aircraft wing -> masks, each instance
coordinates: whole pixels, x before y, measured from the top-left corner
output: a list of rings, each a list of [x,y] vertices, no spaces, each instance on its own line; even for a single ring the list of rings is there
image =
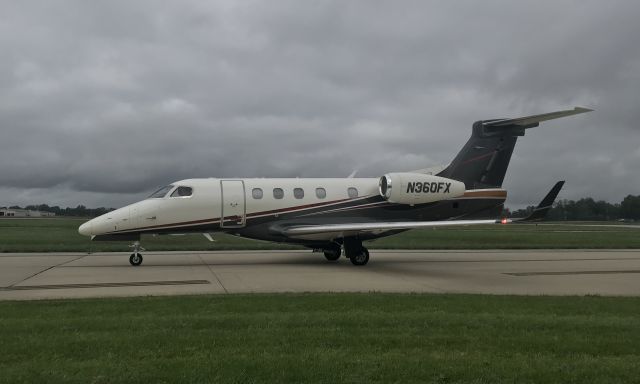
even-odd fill
[[[487,220],[461,220],[427,221],[393,222],[374,222],[354,223],[332,224],[306,225],[295,225],[284,227],[278,230],[282,235],[290,238],[315,240],[326,239],[332,239],[344,237],[355,236],[363,234],[373,234],[378,235],[386,232],[422,228],[431,228],[447,226],[463,226],[483,224],[492,224],[507,223],[511,220],[499,220],[489,219]]]
[[[543,219],[551,208],[559,192],[564,185],[564,181],[558,181],[534,210],[532,214],[526,218],[497,220],[493,219],[471,220],[414,221],[402,222],[367,222],[351,223],[329,224],[311,224],[307,225],[303,224],[279,227],[271,229],[288,238],[310,240],[332,240],[337,238],[341,238],[366,234],[376,235],[380,235],[386,232],[400,231],[409,229],[430,228],[450,226],[464,226],[484,224],[503,224],[539,221]]]
[[[528,217],[512,220],[515,222],[526,222],[539,221],[543,220],[546,216],[548,212],[552,207],[554,202],[563,186],[566,181],[558,181],[554,186]]]

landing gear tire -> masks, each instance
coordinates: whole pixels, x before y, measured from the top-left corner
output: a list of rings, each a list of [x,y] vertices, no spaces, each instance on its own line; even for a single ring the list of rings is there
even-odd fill
[[[362,247],[361,251],[357,254],[350,257],[351,263],[356,266],[363,266],[367,264],[369,260],[369,254],[368,250],[364,247]]]
[[[323,251],[325,258],[329,261],[336,261],[340,258],[341,254],[341,249],[339,248],[335,248],[331,249],[324,249]]]
[[[145,249],[140,246],[140,241],[136,240],[130,247],[133,248],[133,252],[130,256],[129,260],[131,265],[134,266],[138,266],[142,264],[143,259],[142,254],[139,252],[144,250]]]
[[[132,253],[129,259],[131,265],[134,266],[138,266],[142,264],[143,258],[141,254],[139,253]]]

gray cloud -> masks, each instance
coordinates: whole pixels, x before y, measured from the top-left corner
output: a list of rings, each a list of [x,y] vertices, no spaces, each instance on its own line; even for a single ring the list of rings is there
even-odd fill
[[[70,1],[63,3],[7,2],[0,17],[0,165],[0,205],[44,202],[54,204],[120,205],[133,201],[159,185],[188,177],[263,176],[344,176],[358,168],[362,176],[376,176],[389,171],[421,168],[449,162],[465,141],[475,120],[535,113],[578,105],[596,108],[595,113],[547,123],[529,132],[518,144],[505,184],[510,190],[510,205],[533,203],[556,179],[568,179],[562,198],[594,197],[618,202],[627,193],[640,193],[640,136],[637,91],[640,87],[640,51],[634,49],[640,26],[635,20],[640,4],[623,1],[505,2],[341,1],[199,2],[94,2]]]

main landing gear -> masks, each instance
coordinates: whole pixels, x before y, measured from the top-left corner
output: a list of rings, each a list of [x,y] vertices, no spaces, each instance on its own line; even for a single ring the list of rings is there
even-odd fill
[[[343,239],[343,244],[345,256],[349,259],[353,265],[359,266],[363,266],[367,264],[369,260],[369,251],[362,245],[362,241],[358,238],[352,237]],[[329,261],[338,261],[342,253],[341,245],[337,243],[332,243],[332,244],[321,249],[325,257]]]
[[[358,266],[363,266],[367,264],[369,260],[369,252],[366,247],[361,247],[361,250],[356,254],[350,257],[350,260],[353,265]]]
[[[335,244],[335,245],[329,248],[322,249],[325,257],[328,261],[336,261],[340,258],[342,251],[341,252],[341,247],[339,244]]]
[[[143,260],[142,254],[140,253],[141,249],[142,251],[145,249],[140,246],[140,242],[139,241],[135,241],[131,246],[133,248],[133,252],[130,256],[129,261],[132,266],[138,266],[142,264]]]
[[[358,238],[344,238],[344,245],[345,253],[346,257],[350,259],[351,263],[356,266],[363,266],[367,264],[369,260],[369,251],[362,245],[362,241]]]

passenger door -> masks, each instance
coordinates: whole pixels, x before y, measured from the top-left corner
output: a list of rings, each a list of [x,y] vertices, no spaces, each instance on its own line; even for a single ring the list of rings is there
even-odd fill
[[[226,228],[237,228],[245,226],[245,193],[244,182],[241,180],[221,180],[221,200],[222,204],[221,211],[221,227]]]

